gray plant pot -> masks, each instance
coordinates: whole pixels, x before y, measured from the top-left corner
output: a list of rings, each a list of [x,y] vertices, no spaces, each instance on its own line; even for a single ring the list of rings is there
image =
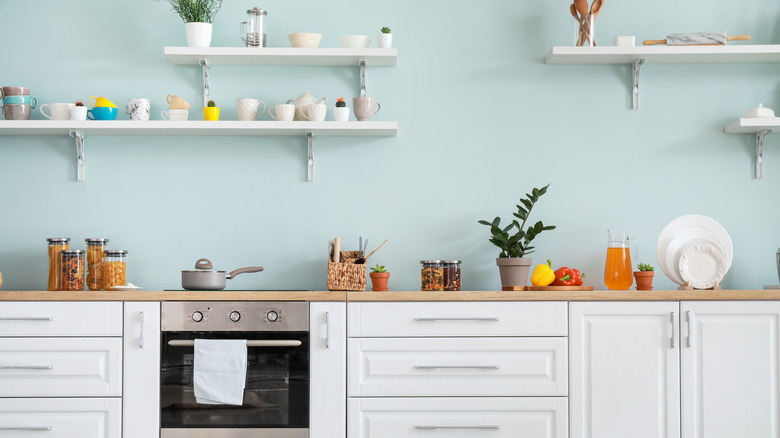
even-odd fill
[[[522,287],[526,287],[528,280],[530,267],[532,263],[532,258],[522,257],[524,258],[497,258],[496,263],[499,268],[500,278],[501,276],[502,289]]]

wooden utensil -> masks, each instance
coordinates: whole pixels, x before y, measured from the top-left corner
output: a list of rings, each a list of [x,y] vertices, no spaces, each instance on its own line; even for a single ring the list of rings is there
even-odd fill
[[[654,45],[665,44],[669,46],[680,46],[707,45],[714,46],[725,45],[727,41],[744,41],[752,39],[750,35],[727,36],[726,32],[719,32],[715,33],[707,32],[701,32],[697,33],[691,33],[669,34],[666,39],[660,40],[647,40],[643,41],[643,45]]]
[[[389,239],[385,239],[380,245],[367,256],[363,258],[364,257],[358,258],[355,262],[355,264],[365,264],[369,257],[371,256],[383,246],[388,240]]]
[[[336,236],[333,240],[333,255],[332,262],[336,263],[340,262],[340,253],[341,245],[340,238]]]
[[[570,12],[572,16],[576,19],[579,26],[578,29],[578,35],[577,46],[581,46],[583,43],[583,34],[582,30],[583,22],[582,18],[580,17],[574,4],[570,4]]]
[[[594,1],[591,5],[590,11],[590,15],[594,15],[592,16],[597,17],[603,4],[603,0],[594,0]]]

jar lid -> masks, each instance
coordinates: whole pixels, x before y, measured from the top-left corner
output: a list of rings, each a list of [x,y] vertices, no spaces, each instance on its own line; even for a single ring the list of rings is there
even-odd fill
[[[72,256],[79,255],[84,253],[84,250],[74,249],[72,249],[67,250],[62,250],[61,253],[63,255],[67,255]]]
[[[253,9],[247,10],[247,14],[260,15],[267,15],[267,11],[262,9],[258,7],[254,7]]]
[[[429,264],[442,263],[442,260],[421,260],[421,263],[425,264]]]
[[[84,241],[89,245],[94,245],[104,243],[108,243],[109,239],[103,238],[88,238]]]
[[[50,243],[66,243],[70,241],[70,238],[47,238],[47,241]]]
[[[126,250],[105,250],[104,252],[105,256],[122,256],[127,254],[129,252]]]
[[[447,264],[461,264],[461,260],[444,260],[443,262]]]

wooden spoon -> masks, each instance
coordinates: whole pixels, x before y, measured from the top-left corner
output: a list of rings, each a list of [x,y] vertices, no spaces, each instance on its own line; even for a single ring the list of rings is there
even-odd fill
[[[590,15],[597,16],[603,4],[603,0],[594,0],[593,4],[591,5],[590,14]]]
[[[364,258],[362,257],[357,259],[354,263],[357,264],[365,264],[368,258],[381,248],[388,240],[389,239],[385,239],[380,245],[367,256]]]
[[[581,46],[582,44],[583,39],[582,26],[582,20],[578,13],[576,8],[574,4],[570,4],[570,12],[572,16],[576,19],[579,26],[578,35],[577,46]]]
[[[581,23],[580,27],[581,31],[584,35],[588,35],[590,33],[589,29],[589,25],[587,21],[588,9],[588,0],[573,0],[573,4],[575,7],[581,18]]]

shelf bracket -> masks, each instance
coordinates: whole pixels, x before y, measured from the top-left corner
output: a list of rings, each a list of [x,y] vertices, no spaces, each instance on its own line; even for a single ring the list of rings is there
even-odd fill
[[[76,145],[77,165],[77,181],[82,182],[84,181],[84,135],[82,131],[78,130],[73,130],[69,132],[70,136],[75,138]]]
[[[645,58],[641,58],[635,60],[632,65],[632,83],[633,81],[632,90],[632,109],[637,110],[639,109],[639,82],[641,65],[645,63]]]
[[[210,82],[209,80],[210,66],[207,59],[203,58],[199,58],[199,63],[202,67],[203,83],[203,107],[208,106],[208,102],[210,97]]]
[[[771,129],[765,129],[756,133],[755,132],[756,146],[756,170],[755,179],[762,179],[763,175],[763,157],[765,141],[767,135],[773,132]]]
[[[364,97],[367,95],[366,92],[366,61],[364,60],[360,60],[359,62],[360,74],[360,97]]]
[[[307,166],[307,181],[313,181],[313,166],[314,162],[313,155],[313,136],[312,132],[308,131],[305,134],[307,141],[308,145]]]

